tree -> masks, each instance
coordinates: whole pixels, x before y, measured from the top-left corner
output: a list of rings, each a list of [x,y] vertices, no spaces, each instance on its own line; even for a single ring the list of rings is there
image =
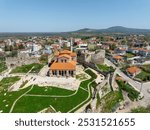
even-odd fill
[[[110,46],[109,44],[110,50],[113,50],[118,47],[114,44],[111,44]]]

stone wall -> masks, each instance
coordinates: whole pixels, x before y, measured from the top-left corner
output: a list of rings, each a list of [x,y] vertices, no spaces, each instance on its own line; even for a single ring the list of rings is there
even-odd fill
[[[10,67],[14,66],[12,67],[20,66],[28,64],[36,63],[40,63],[39,62],[38,58],[34,57],[31,57],[25,54],[20,54],[22,55],[18,55],[18,57],[7,57],[6,60],[6,65],[8,66],[12,66]]]
[[[91,62],[95,63],[96,64],[103,64],[104,63],[105,55],[105,50],[100,50],[98,53],[94,54],[91,55]]]

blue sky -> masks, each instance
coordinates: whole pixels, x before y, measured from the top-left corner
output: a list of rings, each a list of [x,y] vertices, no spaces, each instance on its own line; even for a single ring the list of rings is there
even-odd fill
[[[150,29],[150,0],[0,0],[0,32],[53,32],[70,31],[77,30],[83,28],[93,28],[97,29],[106,28],[113,26],[121,26],[137,28],[146,28]]]

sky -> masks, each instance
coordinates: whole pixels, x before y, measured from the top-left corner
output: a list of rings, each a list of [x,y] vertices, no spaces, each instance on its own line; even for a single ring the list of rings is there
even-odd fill
[[[150,29],[150,0],[0,0],[0,32],[59,32],[72,31],[84,28],[102,29],[114,26],[121,26],[133,28],[137,28]]]

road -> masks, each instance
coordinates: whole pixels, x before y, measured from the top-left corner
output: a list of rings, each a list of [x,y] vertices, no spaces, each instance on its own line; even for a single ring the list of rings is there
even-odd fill
[[[105,62],[107,64],[114,67],[115,69],[116,67],[116,71],[114,72],[113,81],[114,83],[115,78],[114,78],[116,74],[120,75],[122,77],[132,86],[137,90],[140,91],[141,87],[141,83],[134,80],[129,77],[122,72],[119,67],[117,67],[110,61],[106,59]],[[139,100],[140,105],[145,106],[150,105],[150,93],[148,93],[148,89],[150,89],[150,82],[146,82],[148,83],[143,83],[143,86],[141,91],[144,96],[145,97],[141,100]]]

